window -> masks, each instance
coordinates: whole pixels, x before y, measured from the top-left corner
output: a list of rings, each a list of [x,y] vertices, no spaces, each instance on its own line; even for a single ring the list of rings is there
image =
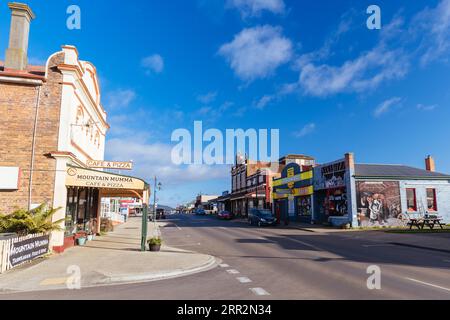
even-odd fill
[[[429,188],[426,190],[427,198],[427,207],[429,211],[437,211],[437,206],[436,193],[436,189]]]
[[[407,205],[408,211],[417,211],[416,192],[416,190],[411,188],[407,188],[409,189],[406,189],[407,197]]]

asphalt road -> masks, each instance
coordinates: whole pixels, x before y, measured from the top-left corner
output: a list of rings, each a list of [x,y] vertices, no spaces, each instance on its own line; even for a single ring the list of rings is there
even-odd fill
[[[170,224],[162,229],[164,241],[170,246],[214,255],[222,260],[221,265],[212,270],[185,277],[148,283],[119,285],[75,290],[53,291],[16,294],[1,296],[0,299],[172,299],[178,300],[215,299],[249,300],[262,299],[429,299],[450,299],[450,257],[449,253],[386,244],[375,240],[361,232],[343,232],[328,234],[276,227],[264,228],[251,227],[242,221],[220,221],[212,217],[178,215],[169,217]],[[377,266],[381,273],[381,289],[368,289],[367,280],[370,275],[366,270],[371,266]]]

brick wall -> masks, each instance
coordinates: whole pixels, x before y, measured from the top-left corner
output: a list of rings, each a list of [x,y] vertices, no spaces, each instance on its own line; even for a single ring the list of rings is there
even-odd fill
[[[9,213],[17,208],[26,208],[28,204],[28,198],[30,174],[33,131],[37,97],[38,91],[36,87],[17,84],[0,83],[0,166],[18,166],[22,171],[19,190],[9,192],[0,190],[0,212]],[[31,202],[35,204],[46,202],[51,203],[53,199],[56,160],[47,156],[48,153],[57,150],[60,111],[62,87],[62,74],[57,70],[56,66],[64,61],[64,54],[60,53],[52,57],[49,66],[48,79],[41,88],[41,95],[35,146],[35,156],[32,193]]]

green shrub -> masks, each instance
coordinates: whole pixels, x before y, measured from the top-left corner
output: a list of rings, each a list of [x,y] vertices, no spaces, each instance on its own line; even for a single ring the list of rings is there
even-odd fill
[[[155,237],[151,238],[147,241],[149,245],[161,245],[162,243],[162,239],[159,237]]]
[[[65,218],[53,222],[53,215],[61,208],[48,208],[44,203],[35,209],[29,210],[19,209],[9,215],[0,215],[0,233],[15,233],[21,236],[39,233],[48,233],[52,231],[62,231],[60,224],[65,221]]]

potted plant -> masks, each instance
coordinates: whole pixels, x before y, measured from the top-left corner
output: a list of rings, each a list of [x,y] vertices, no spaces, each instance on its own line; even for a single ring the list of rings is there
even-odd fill
[[[160,251],[161,246],[162,242],[162,239],[159,237],[152,237],[154,238],[150,238],[147,242],[149,246],[149,250],[154,252],[159,251]]]
[[[87,238],[86,240],[86,237],[82,236],[80,237],[78,237],[76,241],[77,241],[77,245],[82,246],[84,246],[86,242]]]

